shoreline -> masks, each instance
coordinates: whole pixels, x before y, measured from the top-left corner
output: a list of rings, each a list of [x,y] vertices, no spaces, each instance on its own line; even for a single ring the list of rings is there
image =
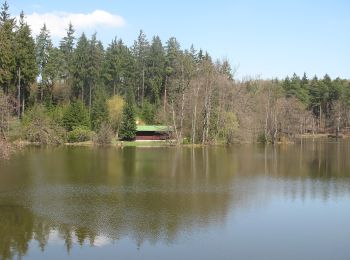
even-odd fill
[[[145,140],[139,141],[117,141],[113,140],[111,144],[101,145],[97,144],[92,141],[79,142],[73,143],[68,143],[68,142],[61,144],[56,145],[50,144],[43,144],[36,142],[31,142],[23,140],[14,140],[16,141],[8,142],[20,147],[31,146],[75,146],[80,147],[104,146],[121,147],[119,148],[128,147],[173,147],[177,146],[188,147],[193,147],[216,146],[230,146],[223,142],[219,142],[207,144],[177,144],[174,140],[173,142],[169,141],[158,141],[160,140],[154,141],[150,140],[150,141]],[[327,133],[325,134],[305,134],[296,136],[294,140],[301,139],[321,139],[325,138],[332,139],[337,139],[334,133]],[[290,140],[286,140],[275,143],[279,145],[291,144],[295,144],[297,142]],[[350,135],[340,134],[339,139],[346,139],[350,138]],[[246,144],[260,144],[255,142],[249,143],[242,142],[232,143],[241,145]]]

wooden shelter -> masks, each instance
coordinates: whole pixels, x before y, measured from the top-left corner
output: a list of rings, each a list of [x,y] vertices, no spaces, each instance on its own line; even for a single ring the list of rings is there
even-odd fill
[[[134,139],[139,140],[149,140],[147,141],[155,140],[153,141],[162,140],[166,140],[170,139],[172,132],[172,128],[168,126],[158,125],[137,125],[136,138]]]

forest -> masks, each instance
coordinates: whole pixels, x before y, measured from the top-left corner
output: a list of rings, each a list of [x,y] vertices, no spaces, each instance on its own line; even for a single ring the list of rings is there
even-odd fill
[[[22,140],[44,144],[59,144],[67,142],[81,142],[91,140],[102,144],[109,143],[113,140],[132,140],[135,134],[136,120],[143,124],[160,124],[170,126],[173,130],[174,142],[178,144],[205,144],[247,142],[275,143],[290,140],[302,134],[331,133],[340,133],[349,129],[350,119],[350,83],[348,79],[335,78],[331,79],[327,74],[322,77],[292,74],[283,79],[262,79],[258,77],[239,79],[235,78],[236,69],[225,59],[215,59],[206,51],[190,46],[184,49],[174,36],[163,42],[157,35],[150,38],[141,30],[132,46],[127,46],[122,39],[115,37],[108,46],[104,46],[95,33],[91,36],[75,34],[74,24],[67,24],[66,34],[55,47],[51,38],[49,29],[43,24],[40,34],[34,37],[23,13],[17,19],[11,16],[7,2],[1,6],[0,21],[0,145],[4,150],[12,141]]]

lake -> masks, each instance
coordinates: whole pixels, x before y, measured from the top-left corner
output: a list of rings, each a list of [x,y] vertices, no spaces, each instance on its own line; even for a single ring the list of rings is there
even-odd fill
[[[231,147],[151,147],[100,148],[86,147],[28,147],[16,154],[8,161],[0,161],[0,259],[195,259],[228,259],[271,260],[350,259],[350,141],[344,140],[339,142],[327,140],[308,140],[292,145],[269,146],[249,145],[239,145]]]

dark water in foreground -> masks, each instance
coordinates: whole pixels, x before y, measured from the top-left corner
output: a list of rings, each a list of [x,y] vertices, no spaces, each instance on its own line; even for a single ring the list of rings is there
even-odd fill
[[[50,148],[28,148],[7,162],[0,162],[0,259],[64,259],[247,259],[251,260],[310,259],[350,259],[350,142],[310,141],[301,144],[275,147],[250,146],[198,148],[103,148],[99,149],[70,147]]]

